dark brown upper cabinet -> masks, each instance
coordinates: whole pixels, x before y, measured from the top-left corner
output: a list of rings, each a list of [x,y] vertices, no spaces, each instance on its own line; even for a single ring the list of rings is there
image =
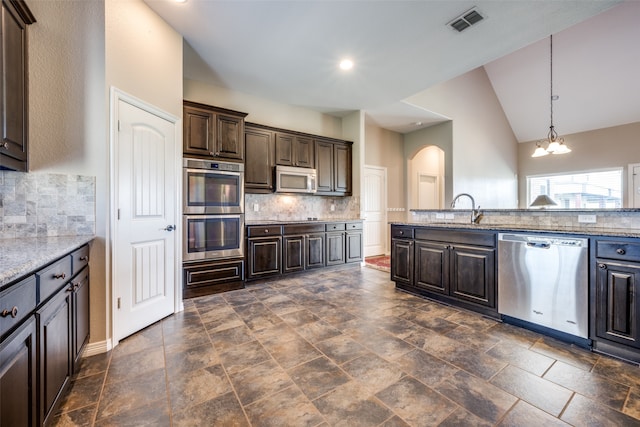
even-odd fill
[[[276,132],[276,163],[277,165],[313,168],[315,164],[314,159],[314,142],[312,137],[289,134],[290,133]]]
[[[352,192],[352,148],[351,143],[317,139],[315,142],[315,163],[317,175],[318,187],[317,195],[324,195],[349,196]]]
[[[244,161],[244,118],[248,114],[189,101],[183,101],[183,119],[184,123],[183,138],[183,154],[188,157],[211,158],[221,159],[241,162]]]
[[[0,169],[6,169],[20,171],[28,171],[28,77],[27,51],[28,47],[27,26],[37,21],[23,0],[2,0],[1,5],[0,28],[0,117],[1,122],[0,161]]]
[[[269,193],[274,191],[274,175],[273,171],[274,163],[274,133],[269,130],[261,128],[257,125],[247,124],[245,127],[245,192],[250,193]]]

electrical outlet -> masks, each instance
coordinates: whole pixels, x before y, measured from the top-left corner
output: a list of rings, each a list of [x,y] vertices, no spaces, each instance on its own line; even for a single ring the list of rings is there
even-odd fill
[[[330,211],[335,211],[335,204],[331,204],[330,207]]]
[[[253,206],[254,213],[255,212],[259,212],[259,205],[258,203],[254,203]]]
[[[444,219],[445,217],[444,213],[436,213],[436,219]]]
[[[581,223],[595,223],[597,222],[596,215],[589,215],[586,214],[582,215],[578,215],[578,222]]]
[[[454,215],[453,213],[446,213],[445,215],[445,219],[452,220],[453,220],[455,216]]]

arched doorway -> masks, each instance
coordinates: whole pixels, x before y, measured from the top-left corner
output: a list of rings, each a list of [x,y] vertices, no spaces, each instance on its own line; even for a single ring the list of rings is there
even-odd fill
[[[442,209],[444,205],[445,171],[445,154],[443,150],[436,146],[427,146],[418,151],[413,157],[408,160],[408,180],[410,197],[409,201],[410,209]]]

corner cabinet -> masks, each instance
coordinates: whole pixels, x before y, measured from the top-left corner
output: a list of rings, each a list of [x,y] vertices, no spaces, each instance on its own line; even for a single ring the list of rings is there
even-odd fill
[[[28,52],[28,43],[27,26],[37,22],[24,1],[20,0],[2,0],[1,5],[0,28],[0,118],[1,122],[0,161],[0,169],[6,169],[18,171],[28,171]]]
[[[248,114],[189,101],[183,101],[183,151],[186,157],[212,158],[242,162],[244,158],[244,118]]]
[[[611,238],[600,238],[595,241],[595,305],[594,323],[592,325],[594,349],[640,363],[640,244],[637,239]]]
[[[392,230],[392,278],[398,287],[419,294],[486,314],[497,318],[496,289],[496,233],[487,231],[443,229],[424,227],[410,227],[393,225]]]

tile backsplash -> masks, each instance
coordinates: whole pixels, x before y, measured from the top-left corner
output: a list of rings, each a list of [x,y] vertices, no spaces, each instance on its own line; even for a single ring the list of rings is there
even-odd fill
[[[0,238],[84,235],[95,234],[95,177],[61,174],[31,173],[0,171]]]
[[[341,219],[358,219],[360,214],[360,207],[358,197],[333,197],[306,195],[275,194],[245,194],[245,221],[271,220],[286,221],[297,221],[315,218],[322,220]],[[330,210],[333,204],[335,210]],[[258,211],[255,210],[256,204]]]

